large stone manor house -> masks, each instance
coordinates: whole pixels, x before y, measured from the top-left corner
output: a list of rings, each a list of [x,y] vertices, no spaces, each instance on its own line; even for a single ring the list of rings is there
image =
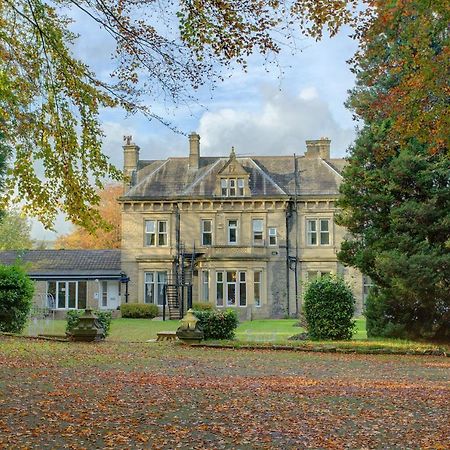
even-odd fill
[[[121,268],[130,278],[130,301],[163,305],[165,294],[170,294],[170,285],[189,284],[194,301],[209,302],[220,308],[235,308],[242,319],[296,316],[300,310],[305,282],[328,273],[343,275],[352,285],[357,299],[357,313],[361,311],[364,293],[363,275],[339,264],[336,255],[346,230],[334,224],[335,204],[345,160],[330,157],[330,139],[306,140],[306,150],[302,156],[239,156],[232,147],[229,155],[221,157],[201,156],[199,135],[193,132],[189,137],[189,155],[161,160],[140,159],[140,148],[128,137],[124,146],[124,169],[129,181],[120,200],[122,207],[122,237]],[[184,297],[179,287],[175,295]]]
[[[0,252],[0,263],[12,265],[18,257],[27,264],[30,277],[36,281],[36,304],[50,308],[64,314],[67,309],[95,308],[116,310],[123,302],[154,303],[171,317],[178,318],[191,302],[210,302],[218,308],[234,308],[242,319],[297,316],[301,308],[305,282],[325,274],[340,274],[352,285],[357,302],[356,313],[360,314],[370,281],[355,270],[340,265],[336,255],[346,230],[334,224],[335,204],[345,160],[330,156],[330,139],[306,140],[306,148],[302,156],[239,156],[233,148],[223,157],[201,156],[199,134],[191,133],[185,156],[156,160],[140,159],[140,148],[126,136],[124,148],[124,170],[128,180],[119,199],[122,211],[122,250],[33,250],[22,252]]]

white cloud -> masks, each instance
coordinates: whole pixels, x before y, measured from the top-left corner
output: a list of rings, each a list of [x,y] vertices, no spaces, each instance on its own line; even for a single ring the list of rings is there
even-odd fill
[[[288,92],[265,88],[263,92],[263,97],[260,108],[254,111],[247,111],[236,108],[226,108],[204,113],[200,120],[199,132],[201,139],[203,155],[228,155],[232,145],[236,147],[237,154],[245,155],[303,154],[305,147],[305,139],[316,139],[326,135],[332,140],[331,149],[332,157],[344,156],[346,149],[354,137],[353,129],[344,129],[334,118],[327,103],[318,97],[317,90],[313,87],[309,87],[302,90],[299,96],[292,95]]]
[[[318,93],[316,88],[313,86],[309,87],[307,87],[302,89],[300,92],[299,97],[300,99],[308,101],[308,100],[312,100],[318,97]]]

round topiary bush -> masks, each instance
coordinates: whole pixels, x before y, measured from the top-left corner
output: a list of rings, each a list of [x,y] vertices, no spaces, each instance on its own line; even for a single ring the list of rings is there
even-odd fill
[[[355,300],[352,291],[342,278],[333,276],[323,276],[316,279],[307,285],[306,292],[304,298],[304,305],[303,310],[307,323],[309,337],[314,340],[348,340],[352,338],[355,326],[355,322],[353,319]]]
[[[22,332],[26,325],[32,304],[32,300],[34,292],[34,285],[27,275],[23,268],[18,266],[0,266],[0,331],[5,332],[18,333]]]

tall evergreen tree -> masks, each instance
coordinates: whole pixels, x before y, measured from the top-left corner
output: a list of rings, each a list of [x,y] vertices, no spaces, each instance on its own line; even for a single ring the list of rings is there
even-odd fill
[[[449,7],[445,1],[410,0],[379,3],[376,20],[363,32],[361,49],[354,60],[354,67],[357,77],[357,85],[351,94],[348,102],[358,118],[364,123],[350,152],[349,164],[345,171],[341,192],[339,224],[346,226],[352,234],[343,243],[339,256],[341,261],[358,268],[374,280],[376,287],[369,297],[366,309],[369,335],[376,335],[450,339],[450,164],[448,140],[449,121],[448,80]]]

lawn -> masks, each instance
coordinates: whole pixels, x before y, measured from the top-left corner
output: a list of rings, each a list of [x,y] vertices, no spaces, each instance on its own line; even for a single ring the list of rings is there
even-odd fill
[[[190,348],[170,343],[121,343],[109,341],[97,344],[34,341],[0,336],[0,448],[87,448],[223,449],[374,448],[450,448],[450,359],[442,357],[356,355]]]
[[[287,341],[290,336],[300,333],[303,329],[295,326],[299,321],[292,319],[284,319],[282,320],[262,320],[248,321],[240,323],[236,333],[237,339],[241,341],[262,342],[274,342],[278,343]],[[171,330],[176,330],[179,325],[179,321],[169,321],[138,319],[122,319],[113,319],[111,327],[111,332],[109,340],[117,341],[138,342],[156,338],[156,333],[160,331]],[[38,320],[40,321],[30,323],[24,333],[28,335],[47,334],[64,334],[65,330],[65,320]],[[356,339],[366,339],[365,324],[365,319],[357,319],[357,331],[354,337]]]

